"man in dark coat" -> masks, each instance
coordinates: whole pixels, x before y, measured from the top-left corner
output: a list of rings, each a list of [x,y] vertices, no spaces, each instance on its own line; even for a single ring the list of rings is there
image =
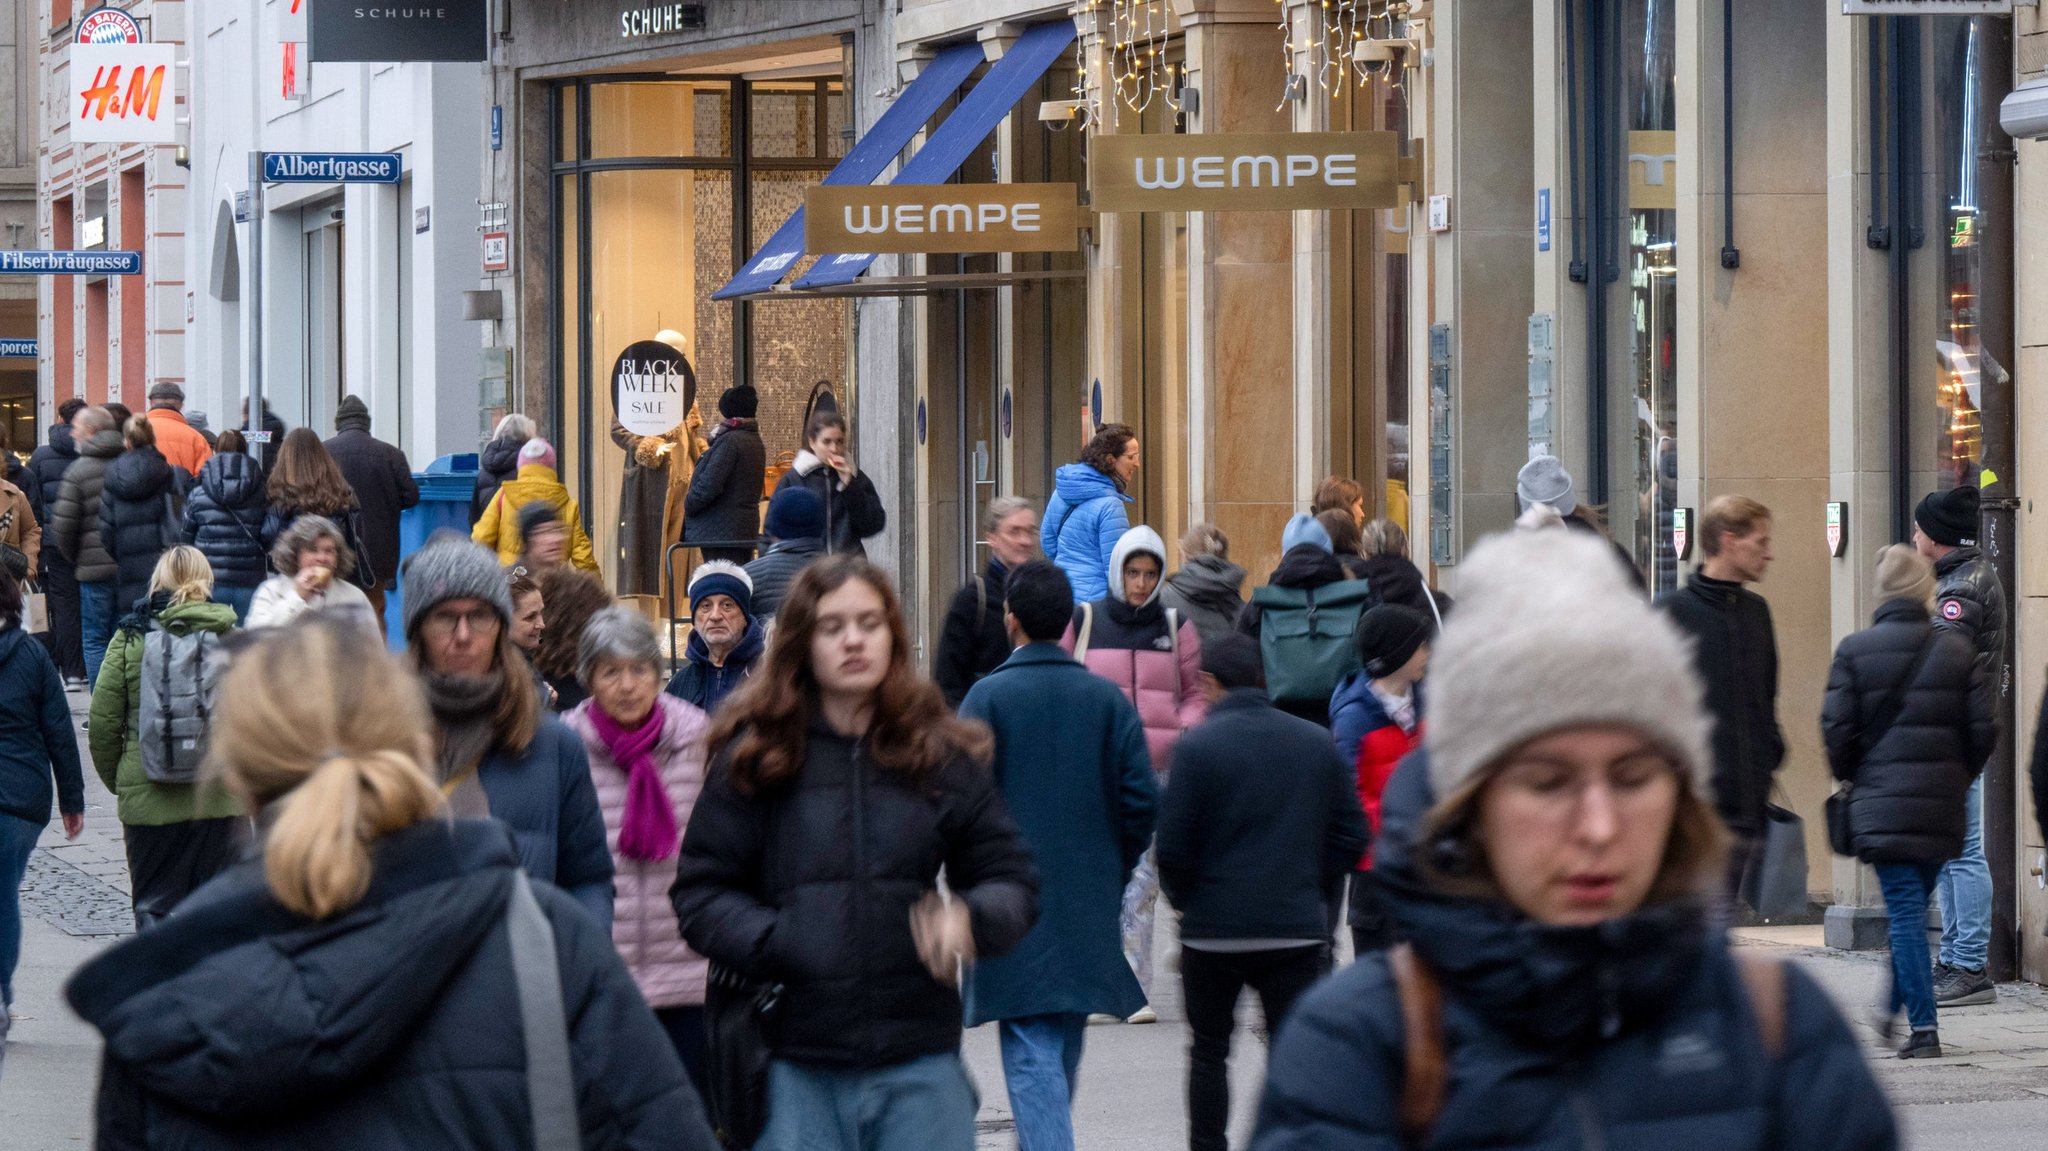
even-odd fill
[[[88,688],[95,682],[118,612],[115,605],[116,564],[101,540],[101,510],[107,466],[123,451],[122,435],[114,426],[113,415],[104,407],[92,406],[80,410],[73,420],[73,441],[79,445],[79,457],[66,468],[51,506],[51,517],[46,539],[53,537],[59,552],[76,570],[80,599],[81,639]]]
[[[37,567],[48,610],[49,630],[39,636],[53,658],[67,686],[85,687],[85,668],[81,638],[79,591],[75,566],[65,557],[53,534],[46,530]],[[36,485],[35,512],[39,524],[47,529],[65,470],[78,458],[69,421],[87,404],[75,396],[58,406],[59,422],[48,427],[47,442],[34,450],[26,466]]]
[[[1122,953],[1120,921],[1123,888],[1152,835],[1158,797],[1139,715],[1120,690],[1073,660],[1058,644],[1073,611],[1070,581],[1057,565],[1042,560],[1024,564],[1009,576],[1003,608],[1015,654],[967,693],[959,714],[989,723],[996,736],[996,784],[1040,867],[1039,919],[1010,955],[977,963],[969,978],[966,1013],[968,1027],[999,1020],[1004,1073],[1022,1146],[1071,1147],[1071,1102],[1089,1013],[1126,1018],[1146,1004],[1144,994]]]
[[[780,488],[770,501],[765,527],[766,534],[776,542],[763,555],[745,565],[745,570],[752,583],[752,607],[754,617],[764,621],[772,619],[788,587],[806,565],[826,552],[824,510],[817,497],[806,488]]]
[[[1915,509],[1913,542],[1917,551],[1933,563],[1936,583],[1932,626],[1958,636],[1972,645],[1984,690],[1992,694],[1987,707],[1994,716],[2005,714],[2002,680],[2007,622],[2006,595],[1994,566],[1978,547],[1979,489],[1968,485],[1928,494]],[[1943,926],[1936,972],[1935,998],[1943,1008],[1994,1002],[1997,993],[1987,969],[1991,932],[1993,884],[1983,845],[1983,788],[1981,774],[1971,786],[1965,805],[1968,822],[1961,854],[1943,867],[1936,889],[1943,909]]]
[[[403,450],[371,436],[371,416],[362,399],[350,394],[342,400],[336,411],[337,434],[324,443],[353,491],[361,510],[361,539],[364,555],[377,581],[364,589],[378,620],[384,617],[386,592],[395,587],[399,557],[399,515],[419,502],[419,490]]]
[[[686,645],[685,660],[664,690],[710,714],[753,672],[766,648],[765,628],[753,615],[751,582],[744,569],[728,561],[711,560],[697,566],[688,585],[692,629]]]
[[[704,559],[723,559],[743,564],[753,557],[760,528],[760,501],[765,479],[766,454],[755,417],[758,407],[758,394],[752,386],[743,384],[727,390],[717,401],[722,420],[714,431],[707,451],[697,462],[685,502],[684,542],[716,545],[701,549]]]
[[[1237,998],[1247,986],[1259,995],[1268,1034],[1277,1033],[1293,1004],[1327,969],[1327,901],[1366,849],[1367,825],[1351,774],[1321,727],[1276,710],[1266,696],[1259,648],[1248,637],[1229,633],[1202,647],[1202,682],[1211,707],[1205,719],[1178,740],[1158,826],[1157,857],[1162,888],[1181,914],[1183,997],[1192,1034],[1187,1094],[1191,1151],[1226,1151],[1229,1108],[1228,1062]]]
[[[1879,552],[1876,597],[1880,602],[1872,626],[1841,641],[1829,676],[1821,725],[1833,776],[1848,783],[1853,855],[1875,867],[1890,921],[1893,972],[1892,1011],[1904,1006],[1915,1038],[1905,1050],[1936,1049],[1936,988],[1930,978],[1925,926],[1927,909],[1942,867],[1963,853],[1967,823],[1965,801],[1998,739],[1998,725],[1984,670],[1969,642],[1952,632],[1929,625],[1936,584],[1932,566],[1910,546],[1893,544]]]
[[[1004,619],[1003,601],[1008,574],[1032,558],[1037,548],[1039,528],[1037,512],[1031,502],[1015,495],[994,499],[983,514],[983,529],[991,554],[984,572],[970,578],[954,595],[946,614],[933,666],[933,676],[951,707],[958,709],[972,686],[1007,660],[1013,649]]]
[[[1786,751],[1775,710],[1778,676],[1774,628],[1768,603],[1744,585],[1762,581],[1771,560],[1771,512],[1748,496],[1728,495],[1712,501],[1701,521],[1700,544],[1705,556],[1684,587],[1665,593],[1657,603],[1679,627],[1694,638],[1694,663],[1706,689],[1705,703],[1713,719],[1713,777],[1716,806],[1737,841],[1731,851],[1728,891],[1733,899],[1762,826],[1772,782]]]

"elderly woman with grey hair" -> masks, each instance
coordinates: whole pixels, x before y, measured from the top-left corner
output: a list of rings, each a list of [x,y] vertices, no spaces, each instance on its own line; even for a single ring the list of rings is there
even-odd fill
[[[562,718],[583,740],[615,867],[614,942],[638,987],[666,1029],[699,1092],[705,1092],[703,1007],[709,963],[683,943],[669,890],[675,880],[681,839],[705,779],[706,714],[694,705],[662,691],[659,645],[651,622],[631,607],[611,607],[590,618],[578,644],[578,678],[590,696]]]
[[[270,562],[277,572],[257,588],[245,624],[250,629],[283,626],[309,611],[344,614],[375,633],[379,624],[365,594],[348,580],[354,566],[354,555],[337,523],[323,516],[302,514],[280,532],[270,552]]]

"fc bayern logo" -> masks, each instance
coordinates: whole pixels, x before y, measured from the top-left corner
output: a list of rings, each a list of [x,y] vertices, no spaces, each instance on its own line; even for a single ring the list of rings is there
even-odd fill
[[[1958,600],[1950,599],[1943,602],[1940,609],[1942,617],[1949,621],[1957,621],[1962,614],[1962,605]]]
[[[102,7],[92,11],[81,20],[77,42],[85,44],[138,44],[142,42],[142,34],[138,23],[128,12],[110,7]]]

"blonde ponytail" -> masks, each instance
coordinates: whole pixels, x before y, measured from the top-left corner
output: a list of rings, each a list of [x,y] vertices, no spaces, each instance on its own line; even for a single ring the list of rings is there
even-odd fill
[[[288,910],[319,920],[354,906],[368,888],[372,873],[372,847],[384,836],[425,821],[442,808],[442,795],[421,766],[428,746],[428,715],[416,679],[362,628],[312,615],[269,633],[237,655],[225,682],[209,748],[209,774],[222,780],[255,815],[268,810],[273,816],[264,844],[265,876],[271,892]]]
[[[214,577],[210,564],[199,550],[189,545],[177,545],[165,551],[153,570],[149,586],[150,595],[168,591],[171,605],[209,602],[212,593]]]

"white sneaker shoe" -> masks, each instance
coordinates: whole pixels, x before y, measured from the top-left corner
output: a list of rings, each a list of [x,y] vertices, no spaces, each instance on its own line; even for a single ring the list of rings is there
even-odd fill
[[[1158,1023],[1158,1017],[1153,1008],[1148,1004],[1140,1009],[1125,1020],[1126,1023],[1136,1025]]]

